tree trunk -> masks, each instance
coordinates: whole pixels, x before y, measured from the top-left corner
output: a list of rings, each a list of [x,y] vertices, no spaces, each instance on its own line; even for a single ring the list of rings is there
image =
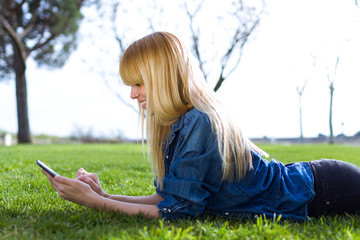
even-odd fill
[[[15,71],[16,77],[16,92],[17,106],[18,128],[18,132],[17,136],[18,140],[18,143],[31,143],[31,138],[29,124],[28,114],[27,95],[27,90],[25,72],[26,66],[23,58],[21,57],[19,49],[16,44],[13,44],[14,56],[14,62],[13,67]]]
[[[332,144],[334,143],[333,131],[332,118],[332,113],[333,99],[333,95],[334,89],[332,85],[330,88],[330,103],[329,120],[330,136],[329,143]]]
[[[303,143],[304,142],[303,131],[302,116],[302,96],[300,93],[299,98],[299,116],[300,132],[300,143]]]
[[[18,143],[31,143],[31,139],[30,132],[28,115],[27,96],[27,91],[25,73],[16,73],[16,93],[17,105],[18,127]]]

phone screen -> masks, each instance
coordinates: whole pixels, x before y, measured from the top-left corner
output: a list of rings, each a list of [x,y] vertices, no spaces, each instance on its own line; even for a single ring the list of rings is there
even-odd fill
[[[45,164],[38,159],[36,161],[37,165],[38,165],[47,172],[54,177],[59,175],[53,170]]]

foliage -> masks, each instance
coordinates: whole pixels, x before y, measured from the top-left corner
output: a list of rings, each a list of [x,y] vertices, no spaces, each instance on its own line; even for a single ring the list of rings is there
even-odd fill
[[[41,159],[59,173],[68,177],[74,177],[76,171],[80,166],[91,172],[97,172],[106,191],[113,194],[143,195],[154,194],[153,177],[149,162],[144,159],[143,150],[140,145],[126,144],[103,145],[99,144],[88,144],[84,145],[21,145],[9,147],[0,147],[0,239],[360,239],[360,222],[359,216],[353,215],[330,217],[324,217],[303,222],[292,222],[278,219],[266,219],[262,217],[239,220],[221,218],[207,215],[194,220],[182,220],[171,222],[160,220],[151,220],[138,216],[129,217],[122,214],[100,212],[61,200],[51,187],[35,162],[36,157]],[[295,145],[291,146],[271,145],[262,145],[263,149],[269,152],[273,157],[286,163],[294,161],[306,161],[323,157],[342,159],[360,165],[360,147],[333,145]]]
[[[0,19],[0,57],[0,69],[2,74],[0,77],[3,78],[10,74],[15,62],[14,53],[19,50],[24,61],[32,52],[34,60],[40,65],[46,65],[56,67],[62,66],[75,46],[76,33],[78,29],[78,22],[81,17],[80,8],[84,0],[52,0],[48,1],[40,0],[20,1],[6,0],[2,0],[0,10],[2,16]]]

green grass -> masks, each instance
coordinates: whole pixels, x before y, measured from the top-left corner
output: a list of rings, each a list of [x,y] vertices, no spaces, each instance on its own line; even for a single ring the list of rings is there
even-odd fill
[[[207,215],[195,220],[183,220],[171,222],[160,220],[151,220],[138,216],[129,217],[121,214],[102,212],[93,210],[62,200],[51,187],[35,162],[37,158],[45,162],[62,175],[73,178],[77,169],[83,166],[88,172],[97,172],[104,188],[110,194],[147,195],[154,193],[153,176],[149,162],[143,159],[142,146],[125,144],[109,145],[92,145],[26,145],[7,147],[0,147],[0,239],[178,239],[360,239],[360,217],[356,215],[329,217],[324,217],[303,222],[292,222],[276,219],[265,219],[261,217],[257,219],[231,220]],[[262,148],[269,153],[270,157],[286,163],[297,161],[306,161],[323,158],[341,159],[360,166],[360,147],[335,145],[295,145],[291,146],[271,145],[263,145]]]

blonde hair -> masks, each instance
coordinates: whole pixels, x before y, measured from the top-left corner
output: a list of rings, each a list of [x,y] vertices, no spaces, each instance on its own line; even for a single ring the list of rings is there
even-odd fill
[[[125,84],[131,86],[138,84],[145,84],[147,105],[146,114],[140,106],[140,114],[142,121],[142,130],[144,134],[144,127],[146,118],[146,130],[151,159],[158,186],[162,187],[162,180],[165,174],[163,144],[167,142],[170,132],[171,125],[183,114],[193,107],[207,114],[217,137],[219,150],[223,164],[223,180],[232,180],[234,176],[239,179],[245,175],[247,170],[252,168],[252,159],[250,149],[266,154],[243,135],[240,129],[229,118],[220,102],[216,98],[214,92],[207,87],[203,75],[198,67],[191,63],[188,52],[180,40],[172,34],[165,32],[155,32],[136,41],[127,48],[120,61],[120,75]],[[235,170],[233,167],[235,162]]]

